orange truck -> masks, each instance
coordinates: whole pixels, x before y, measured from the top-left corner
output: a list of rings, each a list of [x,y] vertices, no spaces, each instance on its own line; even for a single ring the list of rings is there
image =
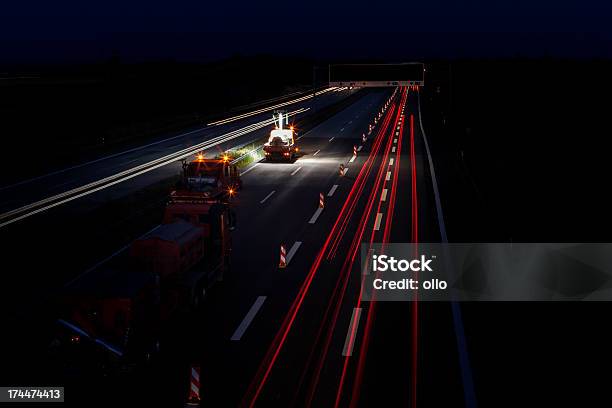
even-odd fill
[[[138,239],[116,256],[88,271],[65,288],[58,301],[60,316],[56,341],[69,356],[77,356],[73,365],[82,366],[86,354],[91,361],[106,361],[105,368],[113,367],[121,370],[149,360],[158,352],[162,325],[174,316],[192,308],[200,306],[207,290],[215,282],[221,280],[230,267],[231,233],[236,219],[227,202],[211,198],[203,192],[186,189],[172,192],[164,213],[162,224]],[[71,365],[69,357],[66,364]]]
[[[211,198],[228,198],[235,194],[242,186],[239,171],[236,165],[230,163],[229,157],[224,155],[222,159],[205,159],[203,154],[198,154],[194,160],[188,163],[183,161],[183,176],[178,186],[178,189],[192,192],[201,193],[204,197]]]

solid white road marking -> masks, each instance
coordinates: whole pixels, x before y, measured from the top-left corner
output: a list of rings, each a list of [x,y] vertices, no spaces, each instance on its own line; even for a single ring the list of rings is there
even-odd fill
[[[349,163],[351,163],[355,161],[356,157],[357,156],[352,156],[350,160],[349,159]]]
[[[333,185],[329,192],[328,192],[327,196],[330,197],[331,197],[339,186],[340,185]]]
[[[302,243],[301,241],[296,241],[291,248],[288,253],[286,259],[286,266],[288,266],[291,260],[299,248]]]
[[[323,210],[323,208],[318,208],[313,215],[309,221],[309,224],[314,224],[317,220]]]
[[[421,118],[420,101],[420,93],[417,94],[418,102],[418,113],[420,129],[422,134],[425,148],[427,155],[434,195],[434,199],[436,207],[436,213],[438,221],[440,234],[442,242],[447,243],[448,241],[447,234],[444,222],[444,218],[441,203],[435,170],[428,142]]]
[[[317,151],[313,153],[313,156],[317,155],[320,151],[320,149],[318,150]]]
[[[295,175],[302,167],[301,166],[299,167],[291,173],[291,176]]]
[[[417,93],[419,123],[429,164],[430,172],[438,222],[441,242],[447,243],[448,239],[446,230],[437,181],[435,173],[435,169],[427,139],[423,125],[421,116],[420,99],[420,93]],[[457,338],[465,338],[465,333],[463,325],[461,321],[461,314],[459,306],[456,302],[451,302],[451,306],[453,310],[453,317]],[[469,363],[467,359],[468,352],[464,344],[457,340],[457,342],[460,348],[459,353],[466,358],[460,360],[462,370],[467,371],[471,376]],[[464,391],[466,398],[475,399],[473,385],[470,384],[468,388]]]
[[[396,148],[394,145],[392,148],[392,152],[395,153],[396,152]]]
[[[381,213],[377,213],[374,228],[374,230],[377,231],[379,230],[381,221],[382,219],[383,214]]]
[[[394,163],[394,158],[390,158],[389,165],[390,166],[392,166]]]
[[[329,142],[332,142],[334,140],[335,136],[333,138],[332,136],[329,140]]]
[[[243,320],[234,333],[231,338],[231,341],[239,341],[242,337],[256,315],[260,309],[266,299],[266,296],[259,296],[254,303],[246,315]]]
[[[361,144],[357,149],[358,152],[361,151],[363,146]]]
[[[362,308],[354,308],[353,310],[349,327],[345,341],[344,346],[342,353],[343,356],[351,356],[352,354],[354,343],[356,337],[356,333],[358,329]]]
[[[261,163],[255,163],[255,164],[239,174],[242,176],[246,174],[252,170],[260,164]]]
[[[381,196],[381,201],[386,201],[386,200],[388,189],[383,189]]]
[[[260,204],[262,204],[276,192],[274,189],[272,192],[271,192],[264,198],[260,201]]]
[[[384,180],[389,181],[391,177],[391,171],[388,171],[386,175],[386,179]]]

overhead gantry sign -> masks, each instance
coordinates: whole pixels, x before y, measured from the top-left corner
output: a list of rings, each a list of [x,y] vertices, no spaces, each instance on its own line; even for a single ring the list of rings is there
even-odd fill
[[[413,62],[408,63],[392,64],[335,64],[329,66],[329,86],[335,86],[375,87],[402,86],[424,86],[424,63]]]

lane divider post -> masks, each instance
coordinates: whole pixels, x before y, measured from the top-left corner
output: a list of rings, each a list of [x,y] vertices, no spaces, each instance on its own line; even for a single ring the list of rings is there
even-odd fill
[[[200,405],[200,366],[192,364],[191,367],[191,375],[189,392],[186,407],[195,407]]]
[[[287,266],[286,261],[286,248],[284,244],[281,244],[280,249],[280,255],[279,268],[284,268]]]

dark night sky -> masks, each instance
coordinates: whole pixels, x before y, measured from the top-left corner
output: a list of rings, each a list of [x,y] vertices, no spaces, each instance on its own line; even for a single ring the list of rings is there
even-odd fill
[[[132,61],[172,58],[182,60],[208,60],[230,55],[265,53],[344,58],[471,57],[543,56],[564,57],[612,57],[612,6],[599,2],[572,1],[480,0],[463,1],[441,0],[396,3],[353,1],[250,2],[243,4],[230,1],[130,1],[33,1],[24,0],[4,5],[0,15],[0,62],[60,62],[93,61],[107,58],[117,51],[123,59]]]

